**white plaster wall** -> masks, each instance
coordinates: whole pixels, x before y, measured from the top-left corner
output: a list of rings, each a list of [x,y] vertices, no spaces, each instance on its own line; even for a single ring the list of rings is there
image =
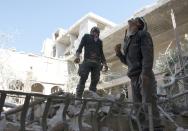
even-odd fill
[[[63,58],[65,52],[67,47],[65,44],[56,42],[57,43],[54,42],[56,46],[56,58]]]
[[[76,51],[75,44],[76,46],[75,42],[77,42],[77,38],[78,40],[77,36],[76,36],[72,34],[70,34],[70,40],[71,44],[69,48],[71,49],[71,53],[73,53],[73,55]]]
[[[44,40],[41,52],[43,55],[43,56],[52,57],[53,55],[53,48],[55,44],[53,40],[48,38],[45,40]]]
[[[7,54],[6,52],[3,56],[1,54],[0,56],[6,58],[6,60],[4,60],[3,64],[5,67],[9,67],[13,72],[11,72],[15,75],[11,75],[6,78],[10,80],[9,81],[13,79],[17,79],[23,81],[24,84],[26,81],[28,72],[31,72],[30,66],[31,68],[32,66],[32,83],[34,83],[43,82],[63,84],[66,86],[67,82],[68,71],[67,68],[67,62],[59,59],[53,59],[45,57],[33,55],[23,54],[16,52],[14,52],[7,50]],[[44,93],[46,94],[50,94],[51,92],[51,87],[53,87],[53,84],[47,84],[49,85],[45,86]],[[2,49],[0,50],[1,52],[2,50]],[[6,87],[8,86],[7,84]]]

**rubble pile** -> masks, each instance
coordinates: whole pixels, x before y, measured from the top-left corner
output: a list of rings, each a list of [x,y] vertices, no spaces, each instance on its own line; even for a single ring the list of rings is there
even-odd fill
[[[109,108],[112,107],[111,102],[116,102],[121,101],[121,102],[125,100],[125,96],[123,95],[114,96],[110,95],[100,94],[100,96],[97,94],[93,92],[89,91],[85,91],[83,95],[84,100],[85,99],[91,99],[95,100],[110,101],[105,103],[104,105],[102,102],[100,108],[98,108],[99,103],[95,101],[88,101],[86,105],[85,106],[81,119],[82,119],[82,130],[85,131],[89,131],[93,130],[93,126],[94,128],[98,122],[96,121],[100,121],[102,123],[102,127],[100,124],[100,127],[101,131],[115,131],[108,124],[112,123],[110,122],[106,122],[110,120],[108,120],[110,110],[116,110],[118,113],[118,105],[113,104],[113,108]],[[84,102],[80,100],[75,100],[77,101],[71,101],[66,112],[66,121],[63,121],[63,112],[65,105],[65,103],[55,102],[50,106],[50,108],[47,119],[47,123],[48,131],[60,131],[64,130],[73,131],[80,131],[79,122],[79,116],[83,106]],[[35,107],[30,107],[27,114],[26,123],[26,130],[29,131],[42,131],[42,116],[44,111],[45,105],[45,101],[44,103],[33,106]],[[20,124],[20,113],[16,113],[18,114],[8,115],[6,120],[5,117],[1,120],[1,124],[2,122],[4,126],[3,128],[9,131],[15,130],[13,131],[19,130]],[[95,111],[98,110],[97,112]]]
[[[70,100],[69,104],[65,113],[63,112],[66,107],[66,100],[54,100],[50,106],[47,118],[47,131],[91,131],[96,128],[101,130],[99,131],[119,131],[130,130],[130,115],[131,117],[131,121],[133,120],[131,115],[134,115],[134,109],[132,110],[133,105],[129,105],[126,99],[124,94],[120,94],[116,96],[112,95],[108,95],[100,92],[99,94],[95,93],[91,91],[85,91],[83,95],[83,99],[76,99],[72,94],[68,94]],[[26,131],[43,131],[42,124],[43,126],[42,120],[43,114],[45,109],[46,101],[42,101],[44,102],[36,104],[30,107],[28,111],[25,124],[26,126]],[[16,131],[20,130],[20,118],[21,112],[19,112],[6,116],[3,111],[1,115],[0,126],[0,131]],[[165,125],[169,125],[167,126],[171,128],[165,130],[170,131],[187,131],[186,129],[179,127],[172,126],[172,123],[167,120],[165,115],[163,117]],[[182,117],[177,117],[172,113],[168,116],[173,116],[177,118],[177,121],[182,123],[186,126],[187,121],[182,120]],[[133,121],[132,123],[136,130],[138,125]],[[185,111],[184,116],[187,120],[187,114]],[[63,118],[66,116],[66,119]]]

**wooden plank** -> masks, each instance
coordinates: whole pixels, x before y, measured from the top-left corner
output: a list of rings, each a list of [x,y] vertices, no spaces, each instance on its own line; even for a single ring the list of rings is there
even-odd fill
[[[26,95],[26,96],[23,107],[21,114],[20,125],[20,131],[25,131],[25,121],[28,109],[29,109],[29,105],[31,97],[31,95]]]
[[[1,112],[3,112],[3,107],[5,102],[6,96],[8,94],[4,93],[1,93],[0,102],[0,118],[1,116]]]
[[[47,131],[47,119],[46,121],[50,107],[52,100],[51,98],[48,98],[46,103],[45,107],[42,118],[42,125],[43,131]]]
[[[65,102],[65,104],[62,115],[62,118],[65,123],[66,120],[66,115],[70,102],[70,100],[68,96]]]
[[[84,100],[83,104],[78,117],[79,130],[82,131],[83,129],[82,122],[82,118],[84,111],[86,107],[86,105],[88,101],[86,100]]]
[[[18,112],[22,110],[23,106],[22,104],[21,106],[19,106],[15,108],[5,112],[5,113],[7,116]],[[44,99],[34,101],[29,104],[29,107],[35,106],[35,105],[43,103],[45,101],[45,97]],[[59,92],[58,92],[51,94],[52,96],[56,95],[60,95],[64,92],[61,91]]]

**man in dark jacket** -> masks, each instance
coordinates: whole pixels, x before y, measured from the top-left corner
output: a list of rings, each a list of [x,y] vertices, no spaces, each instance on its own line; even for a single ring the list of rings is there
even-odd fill
[[[152,70],[153,66],[154,53],[153,52],[153,44],[152,39],[150,35],[147,31],[147,26],[143,18],[135,18],[137,19],[132,19],[128,21],[129,26],[126,32],[123,48],[120,43],[118,46],[117,44],[115,48],[116,54],[119,58],[121,62],[128,66],[128,71],[127,76],[131,79],[131,83],[133,95],[133,102],[151,103],[152,105],[153,116],[155,131],[161,131],[160,124],[160,119],[156,101],[157,101],[156,84],[154,74]],[[147,131],[149,130],[147,118],[145,118],[143,122],[142,120],[143,131]],[[147,112],[147,106],[143,109]]]
[[[100,31],[98,27],[93,27],[91,30],[90,34],[85,34],[82,39],[80,44],[76,52],[76,56],[75,63],[79,63],[80,61],[80,55],[82,52],[83,47],[84,49],[84,59],[82,64],[80,64],[79,68],[78,73],[80,77],[79,83],[78,83],[76,91],[76,96],[77,98],[81,98],[84,90],[86,81],[88,78],[89,73],[91,72],[91,82],[89,88],[90,91],[96,92],[97,88],[96,87],[99,81],[100,77],[100,75],[101,67],[104,66],[104,71],[106,71],[108,70],[108,66],[107,66],[105,57],[103,51],[103,45],[101,40],[99,39]]]

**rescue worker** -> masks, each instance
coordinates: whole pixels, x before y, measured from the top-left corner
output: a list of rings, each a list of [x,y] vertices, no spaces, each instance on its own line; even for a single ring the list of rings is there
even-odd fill
[[[107,71],[108,69],[108,68],[105,57],[103,51],[103,44],[99,37],[100,33],[100,31],[98,27],[93,27],[90,32],[90,34],[85,34],[82,38],[81,42],[76,52],[76,58],[74,62],[76,63],[80,63],[80,55],[82,52],[83,47],[84,49],[84,58],[83,63],[79,65],[79,68],[78,73],[80,77],[80,79],[76,89],[76,97],[78,98],[82,98],[82,96],[85,86],[86,81],[88,78],[89,73],[91,73],[91,82],[89,88],[90,91],[96,92],[97,88],[96,87],[99,81],[100,77],[100,72],[102,69],[102,67],[104,67],[104,71]]]
[[[118,56],[121,62],[128,66],[128,70],[127,74],[131,81],[132,90],[133,96],[133,100],[134,102],[143,103],[151,103],[152,107],[153,118],[154,126],[154,131],[161,131],[163,130],[161,125],[160,124],[160,117],[159,112],[157,106],[157,96],[156,87],[157,85],[153,71],[152,72],[154,55],[153,48],[153,44],[152,39],[149,32],[147,32],[147,25],[145,21],[142,17],[137,17],[139,18],[132,19],[128,21],[128,28],[125,35],[124,44],[122,47],[121,44],[116,45],[115,48],[116,56]],[[149,127],[148,118],[144,117],[144,120],[141,120],[143,131],[149,131]],[[144,107],[144,112],[148,112],[147,107]]]

